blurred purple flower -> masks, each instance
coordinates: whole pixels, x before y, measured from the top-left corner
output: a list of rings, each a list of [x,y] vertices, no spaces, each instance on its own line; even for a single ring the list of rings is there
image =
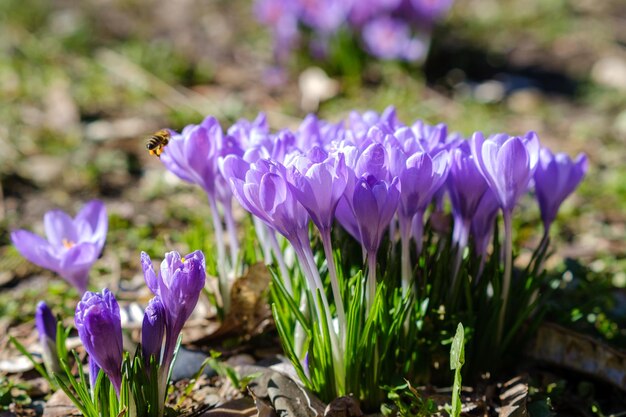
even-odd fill
[[[534,174],[535,189],[541,212],[542,220],[544,224],[544,228],[547,233],[558,212],[560,206],[565,199],[575,190],[586,174],[588,167],[587,157],[583,154],[579,154],[574,161],[567,155],[563,153],[553,154],[548,148],[542,148],[540,151],[538,166]]]
[[[58,355],[56,345],[57,325],[57,321],[50,309],[44,301],[40,301],[37,306],[35,314],[35,323],[38,333],[43,353],[43,358],[45,366],[50,373],[56,372],[60,372],[60,368]]]
[[[18,230],[11,233],[11,240],[19,252],[32,263],[55,272],[68,282],[76,287],[81,294],[87,290],[89,271],[102,252],[106,238],[108,222],[105,206],[101,201],[93,200],[82,208],[74,219],[64,212],[59,210],[53,210],[46,213],[44,217],[44,226],[47,240],[26,230]]]
[[[159,297],[155,296],[150,301],[145,310],[141,331],[143,356],[148,366],[150,363],[150,357],[154,356],[157,363],[159,363],[165,329],[165,324],[166,318],[165,313],[165,309]]]
[[[395,59],[407,61],[416,61],[425,57],[427,49],[427,42],[412,35],[410,27],[405,21],[387,16],[375,18],[364,25],[362,31],[362,37],[368,51],[373,55],[379,58],[388,60]]]
[[[441,19],[449,10],[455,0],[410,0],[406,2],[411,4],[413,13],[426,29],[431,27],[436,21]]]
[[[198,301],[200,293],[204,287],[206,278],[204,254],[200,251],[195,251],[182,258],[178,252],[167,252],[161,264],[160,275],[156,274],[150,257],[144,252],[141,253],[141,260],[145,281],[148,287],[158,298],[164,310],[166,342],[162,360],[162,372],[168,373],[179,335],[185,323],[192,313]],[[153,340],[157,339],[156,331],[149,336]],[[153,303],[152,307],[159,308]]]
[[[539,141],[537,135],[533,132],[529,132],[523,137],[514,137],[503,134],[495,134],[486,139],[478,132],[472,136],[470,143],[472,154],[481,173],[494,193],[504,212],[511,212],[521,196],[526,192],[538,162],[539,154]]]
[[[119,395],[122,378],[121,368],[123,351],[121,322],[118,304],[114,296],[107,288],[100,293],[86,292],[76,307],[75,324],[81,341],[90,357],[106,374]]]

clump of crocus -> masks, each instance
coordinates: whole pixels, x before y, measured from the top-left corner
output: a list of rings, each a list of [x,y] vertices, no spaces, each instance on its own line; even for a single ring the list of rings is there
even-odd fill
[[[142,252],[141,261],[147,285],[155,295],[145,310],[142,328],[141,348],[131,355],[124,351],[122,328],[119,305],[113,293],[105,288],[101,293],[86,291],[75,310],[75,325],[80,339],[88,355],[89,377],[87,381],[81,368],[78,379],[73,374],[65,344],[70,329],[57,332],[57,322],[44,301],[38,304],[35,319],[43,350],[47,372],[42,369],[19,341],[11,338],[16,347],[29,358],[44,377],[54,386],[62,389],[85,417],[105,417],[121,415],[153,417],[163,417],[165,401],[171,368],[183,326],[194,310],[206,280],[204,255],[198,250],[184,257],[175,252],[166,253],[161,269],[161,274],[157,276],[148,255]],[[74,359],[79,360],[78,355],[73,351]]]
[[[492,346],[505,352],[513,337],[504,322],[507,317],[514,319],[508,306],[521,307],[528,316],[536,306],[534,294],[541,286],[541,277],[529,268],[522,279],[513,280],[512,217],[520,199],[527,195],[533,179],[546,233],[561,203],[583,178],[587,161],[580,155],[576,161],[541,150],[537,135],[531,132],[521,137],[499,134],[484,138],[480,132],[467,141],[457,134],[449,134],[446,124],[430,125],[419,120],[407,125],[398,119],[393,107],[381,112],[352,112],[348,119],[334,124],[309,115],[297,129],[271,132],[263,115],[252,121],[240,120],[223,134],[213,129],[217,139],[228,143],[223,152],[212,152],[211,177],[221,184],[227,184],[236,201],[251,214],[265,263],[277,262],[278,269],[272,290],[276,323],[285,349],[304,383],[328,400],[351,392],[363,399],[378,398],[379,387],[398,375],[415,376],[417,366],[412,352],[419,351],[419,325],[428,315],[431,322],[440,322],[440,305],[451,315],[475,317],[478,303],[485,316],[474,327],[475,340],[494,340]],[[504,239],[501,245],[498,227],[498,212],[504,219]],[[153,289],[151,263],[146,262],[146,280]],[[295,265],[289,261],[287,246],[295,253]],[[313,9],[307,11],[307,19],[317,19]],[[524,282],[527,287],[510,289],[517,282]],[[467,352],[489,351],[479,346]],[[197,128],[184,128],[183,137]],[[498,250],[503,245],[504,266]],[[480,364],[483,370],[491,369],[491,364]],[[546,251],[536,251],[540,258]]]
[[[452,0],[433,1],[429,0],[363,0],[359,1],[327,0],[255,0],[255,12],[258,19],[272,30],[274,38],[274,57],[279,64],[284,63],[290,52],[308,34],[311,52],[318,57],[325,56],[339,44],[341,37],[350,36],[366,52],[380,59],[386,60],[419,61],[425,58],[430,42],[430,34],[435,24],[446,15],[452,4]]]
[[[44,226],[46,239],[25,230],[18,230],[11,233],[11,240],[19,252],[32,263],[55,272],[73,286],[82,294],[87,290],[89,273],[93,265],[101,254],[105,243],[108,226],[108,221],[105,207],[102,202],[95,200],[86,204],[73,219],[61,210],[53,210],[46,213],[44,217]]]

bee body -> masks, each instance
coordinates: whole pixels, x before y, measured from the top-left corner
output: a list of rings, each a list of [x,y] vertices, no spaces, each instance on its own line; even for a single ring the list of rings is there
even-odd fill
[[[146,147],[150,154],[159,157],[169,142],[170,138],[170,133],[167,129],[163,129],[151,135],[146,144]]]

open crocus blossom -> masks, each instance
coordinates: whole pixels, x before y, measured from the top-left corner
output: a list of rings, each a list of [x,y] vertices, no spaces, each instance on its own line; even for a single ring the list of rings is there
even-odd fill
[[[562,203],[576,188],[583,178],[588,168],[587,157],[583,154],[579,154],[574,161],[567,155],[563,153],[553,154],[548,148],[542,148],[540,152],[538,165],[534,174],[535,190],[540,209],[546,235],[552,223],[556,217],[559,208]]]
[[[88,284],[88,276],[91,268],[100,255],[105,244],[108,222],[105,206],[101,201],[93,200],[85,205],[74,218],[59,210],[53,210],[46,213],[44,217],[44,227],[47,240],[26,230],[18,230],[11,233],[11,240],[19,252],[32,263],[55,272],[69,283],[76,287],[81,294],[86,291]]]
[[[122,333],[119,306],[114,296],[108,289],[104,289],[102,293],[86,292],[76,307],[75,318],[75,323],[80,339],[91,359],[106,374],[119,396],[122,379],[122,364],[123,352]]]

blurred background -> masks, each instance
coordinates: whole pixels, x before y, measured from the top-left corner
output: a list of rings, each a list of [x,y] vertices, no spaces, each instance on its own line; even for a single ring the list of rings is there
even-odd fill
[[[565,203],[554,229],[556,252],[547,265],[551,270],[579,280],[570,299],[579,305],[565,310],[565,316],[612,341],[626,340],[625,328],[626,242],[626,9],[623,0],[458,0],[434,29],[430,49],[423,65],[362,58],[357,68],[343,73],[334,63],[319,63],[297,51],[277,69],[270,31],[258,22],[250,0],[1,0],[0,9],[0,333],[30,317],[42,291],[66,300],[71,313],[76,296],[59,280],[22,259],[10,245],[9,232],[20,227],[41,232],[43,213],[56,206],[73,213],[88,199],[99,197],[106,202],[111,222],[106,251],[91,280],[96,287],[140,278],[139,252],[163,253],[167,249],[185,250],[199,239],[192,226],[208,228],[209,211],[201,192],[174,179],[145,148],[146,137],[163,126],[178,129],[214,114],[226,129],[235,120],[265,111],[273,128],[295,127],[307,112],[316,111],[323,117],[338,121],[354,109],[382,111],[388,105],[396,105],[401,120],[408,124],[419,117],[429,123],[447,122],[449,129],[468,136],[473,132],[521,134],[534,129],[545,145],[573,156],[584,151],[590,158],[590,171],[578,192]],[[538,209],[529,198],[519,211],[518,242],[531,249],[539,238]]]

